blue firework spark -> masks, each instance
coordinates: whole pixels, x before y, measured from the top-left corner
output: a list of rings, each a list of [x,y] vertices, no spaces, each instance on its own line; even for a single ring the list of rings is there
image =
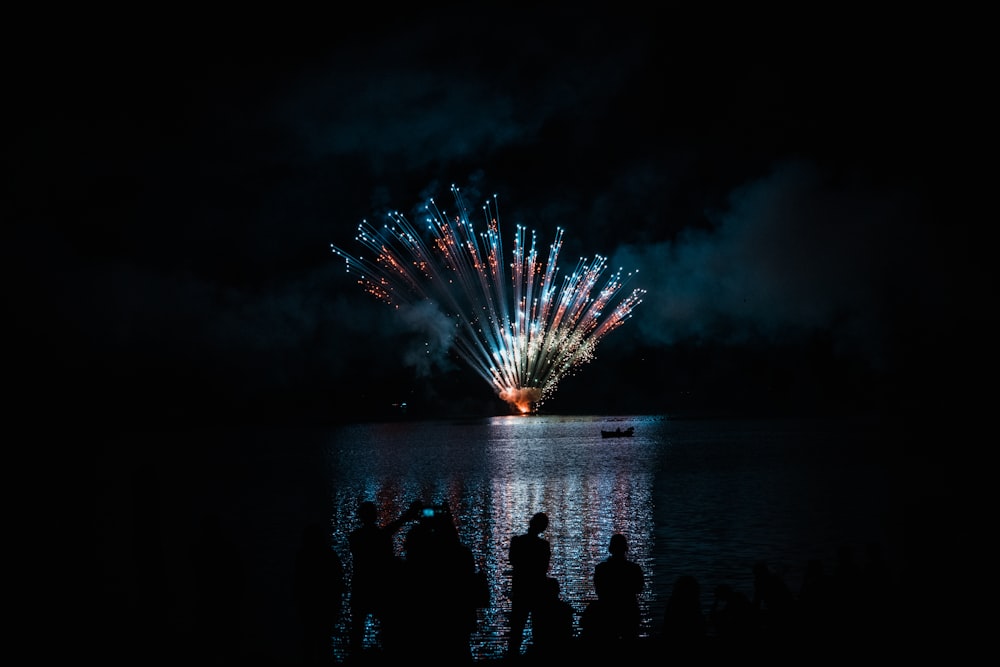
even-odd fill
[[[363,259],[331,244],[332,251],[345,260],[348,272],[357,275],[357,282],[367,293],[396,308],[430,302],[448,317],[454,329],[453,349],[465,363],[492,386],[499,397],[520,413],[532,412],[553,395],[560,381],[594,359],[595,349],[604,336],[622,325],[642,301],[645,290],[637,288],[625,294],[625,286],[634,274],[616,270],[600,283],[608,268],[607,257],[581,258],[571,273],[560,278],[558,262],[564,231],[558,227],[544,263],[536,247],[536,234],[517,224],[511,258],[504,262],[496,194],[482,206],[486,222],[479,232],[469,218],[467,205],[458,187],[451,187],[458,213],[448,216],[431,199],[425,207],[426,233],[422,235],[400,212],[389,212],[387,223],[379,229],[362,220],[355,240],[374,254],[374,259]]]

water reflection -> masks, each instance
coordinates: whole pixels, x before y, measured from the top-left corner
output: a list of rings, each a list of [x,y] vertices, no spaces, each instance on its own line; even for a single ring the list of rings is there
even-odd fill
[[[898,497],[900,479],[886,442],[897,426],[844,419],[795,420],[735,419],[678,420],[636,416],[617,422],[598,417],[538,417],[459,422],[372,424],[313,429],[243,429],[126,434],[100,451],[94,488],[98,493],[96,546],[106,560],[107,598],[122,600],[120,626],[135,625],[118,635],[139,638],[149,629],[148,614],[132,612],[137,603],[174,621],[157,629],[175,651],[183,652],[195,597],[192,555],[199,547],[196,528],[206,514],[216,515],[235,541],[247,577],[242,636],[248,656],[273,655],[283,665],[297,656],[299,634],[289,582],[303,527],[316,520],[329,524],[334,545],[350,569],[347,535],[356,524],[357,503],[370,498],[380,506],[382,523],[396,517],[415,499],[450,503],[463,539],[489,574],[494,604],[482,613],[474,648],[480,658],[499,654],[507,627],[507,547],[535,511],[545,510],[552,520],[546,535],[553,547],[552,574],[560,579],[561,595],[580,614],[593,595],[592,569],[605,555],[610,534],[619,529],[629,537],[630,555],[646,569],[647,589],[642,599],[646,631],[655,630],[675,577],[688,573],[700,579],[704,608],[709,608],[714,587],[725,583],[746,594],[752,591],[752,566],[758,558],[770,562],[797,591],[806,562],[814,557],[830,563],[841,545],[879,544],[890,564],[902,556],[906,505]],[[600,429],[635,424],[634,438],[602,440]],[[344,642],[346,625],[334,640]]]
[[[327,436],[325,447],[326,479],[332,486],[332,523],[336,548],[347,555],[346,535],[354,525],[357,503],[370,498],[380,505],[382,523],[396,518],[414,500],[450,504],[462,539],[488,574],[494,603],[483,612],[472,646],[477,658],[498,657],[504,650],[509,607],[507,550],[511,536],[524,531],[531,514],[544,510],[551,519],[545,535],[552,545],[551,575],[559,579],[562,596],[580,615],[593,596],[593,569],[606,555],[611,534],[622,531],[629,539],[629,556],[645,569],[647,585],[641,601],[644,635],[656,632],[673,579],[685,573],[700,579],[704,606],[708,609],[715,586],[724,583],[744,593],[752,592],[752,566],[758,558],[771,562],[797,591],[802,567],[809,558],[831,559],[840,544],[884,543],[891,559],[893,535],[886,531],[896,524],[884,466],[870,452],[877,451],[878,431],[839,421],[727,420],[675,421],[659,417],[630,417],[616,422],[603,417],[500,417],[478,421],[356,425],[339,428]],[[633,438],[601,439],[601,428],[636,426]],[[401,552],[404,531],[397,535],[397,552]],[[525,633],[525,646],[530,642],[530,624]]]
[[[551,520],[546,535],[552,546],[551,575],[560,581],[563,596],[579,614],[593,596],[593,567],[606,557],[611,534],[621,532],[630,538],[629,556],[645,568],[649,583],[641,600],[645,632],[650,631],[654,573],[651,567],[653,538],[652,483],[660,417],[630,418],[638,431],[632,439],[602,440],[599,434],[604,418],[535,417],[501,417],[476,422],[357,425],[338,430],[331,440],[328,451],[333,488],[335,547],[347,554],[346,535],[356,524],[355,512],[359,501],[373,499],[380,508],[380,523],[387,523],[400,515],[415,498],[427,503],[449,503],[462,540],[470,547],[490,580],[493,604],[482,612],[478,631],[472,638],[476,658],[501,656],[506,642],[509,578],[507,551],[511,536],[523,531],[531,514],[544,510]],[[397,553],[401,553],[405,528],[396,535]],[[525,635],[526,645],[530,640],[530,623]]]

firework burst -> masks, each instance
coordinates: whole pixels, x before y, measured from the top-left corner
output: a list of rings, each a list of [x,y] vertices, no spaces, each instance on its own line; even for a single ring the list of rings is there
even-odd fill
[[[468,217],[468,208],[458,188],[451,186],[458,213],[446,216],[431,199],[425,207],[427,231],[423,236],[400,212],[388,213],[388,223],[377,229],[364,220],[359,226],[356,241],[375,254],[373,260],[362,259],[331,244],[332,252],[345,259],[348,273],[357,274],[357,282],[367,293],[396,308],[430,302],[446,315],[454,331],[452,346],[457,355],[494,388],[498,396],[519,413],[533,412],[554,393],[560,381],[593,359],[600,339],[625,323],[646,292],[638,288],[624,295],[624,287],[633,274],[623,276],[620,268],[598,286],[608,267],[606,257],[581,258],[571,274],[559,278],[558,261],[564,231],[559,227],[543,264],[536,247],[536,235],[518,224],[511,258],[504,262],[496,195],[484,204],[485,226],[478,232]]]

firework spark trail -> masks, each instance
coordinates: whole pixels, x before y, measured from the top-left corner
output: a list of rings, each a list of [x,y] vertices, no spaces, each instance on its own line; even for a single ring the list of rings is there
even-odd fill
[[[623,276],[620,268],[597,290],[599,280],[607,269],[607,258],[597,254],[592,260],[581,258],[572,274],[559,279],[558,261],[564,230],[558,227],[544,264],[540,260],[533,231],[527,244],[525,227],[516,226],[509,280],[504,265],[496,195],[483,206],[486,220],[485,231],[478,233],[469,218],[467,206],[457,186],[451,187],[459,213],[449,218],[431,199],[426,207],[429,244],[401,213],[391,211],[388,223],[379,230],[362,220],[355,240],[374,253],[374,260],[362,259],[331,244],[332,251],[346,260],[347,271],[358,274],[357,282],[367,293],[396,308],[424,302],[434,303],[451,320],[455,329],[453,343],[456,353],[514,409],[523,413],[533,411],[554,393],[560,381],[594,358],[596,347],[604,336],[621,326],[641,302],[646,290],[637,288],[618,300],[632,273]]]

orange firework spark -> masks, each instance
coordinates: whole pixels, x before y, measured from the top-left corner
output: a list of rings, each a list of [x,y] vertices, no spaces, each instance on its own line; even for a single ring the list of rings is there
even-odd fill
[[[451,188],[459,213],[448,219],[431,199],[426,208],[429,243],[425,243],[410,222],[399,212],[389,213],[389,223],[379,230],[362,221],[356,240],[375,253],[375,261],[361,259],[331,244],[332,251],[346,260],[347,271],[359,273],[358,283],[371,295],[398,308],[430,301],[455,324],[454,351],[518,413],[533,412],[554,393],[560,381],[593,359],[596,347],[603,337],[623,324],[642,301],[645,290],[637,288],[624,295],[624,287],[633,274],[622,275],[621,269],[612,273],[598,290],[598,283],[607,269],[607,258],[597,254],[592,260],[581,259],[572,273],[559,280],[558,258],[564,230],[558,228],[546,262],[541,261],[535,246],[535,235],[532,231],[530,247],[525,244],[525,228],[516,226],[509,280],[505,275],[496,196],[482,206],[486,216],[485,231],[477,234],[458,187]]]

